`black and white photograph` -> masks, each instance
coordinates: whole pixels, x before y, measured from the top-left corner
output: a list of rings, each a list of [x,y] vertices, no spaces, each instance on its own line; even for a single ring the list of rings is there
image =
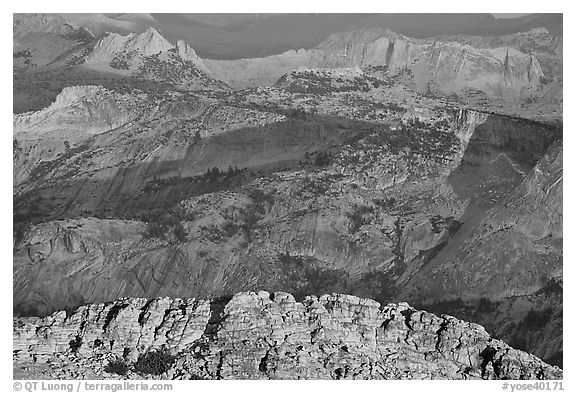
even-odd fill
[[[12,379],[7,390],[66,390],[58,381],[97,381],[69,386],[76,391],[105,390],[99,381],[155,383],[158,390],[172,390],[166,381],[217,380],[472,380],[528,380],[531,390],[570,390],[563,384],[563,13],[413,13],[390,13],[383,4],[372,13],[213,13],[12,13],[12,333],[5,343],[12,346]],[[526,384],[510,382],[486,385],[502,392],[528,389]],[[194,381],[183,387],[194,392]]]

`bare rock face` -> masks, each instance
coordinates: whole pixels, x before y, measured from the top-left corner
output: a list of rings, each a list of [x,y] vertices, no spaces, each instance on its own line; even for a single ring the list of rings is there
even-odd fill
[[[87,56],[86,62],[111,62],[119,52],[133,52],[138,51],[144,56],[150,56],[170,49],[174,47],[170,42],[163,37],[153,28],[151,28],[140,34],[130,34],[125,36],[115,33],[108,34],[98,41],[91,54]]]
[[[236,86],[272,84],[283,74],[303,66],[320,68],[365,67],[384,67],[392,78],[408,73],[408,78],[417,90],[424,91],[435,89],[447,94],[463,92],[469,90],[481,91],[489,96],[515,98],[539,86],[540,78],[544,76],[538,60],[530,54],[522,52],[514,48],[501,47],[480,49],[460,42],[444,42],[431,39],[421,40],[409,38],[384,29],[366,29],[334,34],[315,48],[304,51],[289,51],[279,55],[257,59],[245,59],[229,61],[207,61],[206,63],[216,77]]]
[[[228,87],[222,82],[212,78],[202,61],[190,47],[182,40],[175,45],[165,38],[155,29],[151,27],[139,34],[132,33],[125,35],[114,33],[106,33],[101,38],[93,40],[83,45],[78,45],[75,49],[63,54],[54,62],[53,66],[71,69],[83,75],[85,79],[90,79],[90,75],[101,73],[112,74],[117,77],[129,77],[144,80],[154,81],[173,85],[192,90],[200,88],[227,89]]]
[[[200,58],[196,53],[193,48],[192,48],[183,40],[178,40],[176,46],[179,57],[186,61],[190,61],[197,65],[198,68],[205,72],[209,73],[209,70],[205,66]]]
[[[562,379],[562,370],[490,337],[482,326],[462,321],[447,315],[438,316],[414,309],[405,303],[381,305],[376,301],[340,294],[306,297],[302,303],[296,302],[293,296],[284,292],[270,293],[262,291],[240,293],[229,299],[205,300],[160,298],[149,300],[139,298],[122,299],[106,304],[82,306],[70,315],[60,311],[44,318],[18,318],[14,320],[14,351],[16,368],[34,357],[38,366],[55,354],[64,355],[74,353],[76,361],[98,370],[104,359],[123,358],[128,365],[143,354],[162,348],[175,355],[175,361],[163,377],[177,379],[418,379]]]
[[[144,105],[139,95],[116,94],[100,86],[74,86],[64,88],[51,105],[39,111],[14,115],[14,133],[18,139],[27,139],[34,140],[43,136],[53,136],[57,134],[58,139],[81,140],[87,136],[105,132],[134,120],[142,114],[138,109]]]
[[[481,293],[485,296],[496,298],[512,296],[524,296],[537,291],[550,279],[562,279],[562,190],[563,178],[561,141],[555,141],[547,150],[543,156],[514,191],[505,199],[504,203],[489,210],[483,219],[473,223],[470,228],[468,237],[462,240],[458,239],[441,253],[435,261],[424,268],[419,276],[411,281],[402,291],[405,299],[412,299],[419,296],[426,299],[438,298],[441,292],[444,298],[460,296],[464,298]],[[500,153],[496,160],[510,160],[504,153]],[[455,268],[448,272],[445,263],[451,264]],[[450,253],[450,247],[458,247],[458,252]]]

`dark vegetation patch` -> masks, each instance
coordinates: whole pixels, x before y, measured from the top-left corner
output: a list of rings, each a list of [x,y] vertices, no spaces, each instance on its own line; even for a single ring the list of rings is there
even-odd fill
[[[332,93],[353,92],[368,92],[373,89],[390,85],[386,81],[368,74],[355,76],[347,76],[331,75],[323,72],[307,71],[302,71],[289,74],[283,76],[277,81],[276,85],[289,92],[294,93],[316,94],[323,95]]]
[[[478,300],[476,307],[476,311],[479,313],[488,313],[492,312],[497,308],[498,304],[498,302],[494,302],[489,299],[490,298],[483,297]]]
[[[536,293],[539,294],[560,295],[561,297],[563,294],[563,285],[562,280],[554,279],[555,278],[551,278],[546,281],[546,284]]]
[[[397,294],[398,290],[395,283],[396,281],[395,277],[400,274],[405,269],[405,265],[399,261],[391,271],[379,271],[375,270],[361,275],[357,281],[352,284],[352,293],[358,296],[371,298],[383,304],[391,302]]]
[[[128,363],[123,359],[114,359],[109,361],[107,365],[104,367],[104,371],[108,373],[120,375],[126,375],[130,369],[130,367]]]
[[[477,299],[465,300],[461,298],[457,298],[429,303],[421,303],[423,304],[414,303],[414,308],[425,310],[439,315],[444,314],[448,314],[464,320],[471,320],[475,316],[483,315],[491,313],[497,310],[500,302],[496,300],[492,300],[486,297],[482,297]]]
[[[432,225],[432,231],[437,234],[443,233],[441,232],[445,230],[445,232],[436,245],[426,250],[422,250],[418,253],[417,257],[421,262],[424,265],[432,261],[447,244],[450,239],[455,235],[463,224],[449,215],[449,217],[442,217],[438,215],[429,219]]]
[[[21,51],[13,52],[13,58],[14,60],[21,59],[25,66],[27,67],[31,65],[32,53],[30,50],[26,49],[27,50]],[[17,69],[16,65],[14,68]]]
[[[150,350],[142,354],[140,354],[133,366],[134,371],[140,374],[147,375],[160,375],[168,371],[172,366],[175,360],[175,356],[171,354],[165,347],[157,350]]]
[[[527,329],[532,331],[541,329],[545,326],[550,322],[553,312],[552,308],[545,308],[547,309],[537,311],[533,310],[529,311],[524,318],[520,324]]]
[[[397,200],[393,197],[389,197],[385,198],[377,198],[373,199],[374,203],[385,211],[389,211],[393,208],[395,207]]]
[[[137,361],[132,364],[125,358],[130,352],[125,350],[124,357],[110,360],[104,368],[105,372],[124,376],[131,370],[142,375],[161,375],[168,371],[171,368],[175,361],[175,356],[170,353],[167,348],[163,347],[159,349],[152,349],[139,355]]]
[[[131,51],[129,52],[123,52],[119,53],[111,60],[110,65],[112,68],[124,70],[128,70],[129,68],[129,62],[139,53],[135,51]]]
[[[328,165],[330,163],[331,155],[329,152],[324,151],[320,151],[316,156],[314,162],[315,165],[319,167],[323,167]]]
[[[227,190],[241,184],[244,179],[248,177],[246,171],[233,167],[229,166],[227,170],[223,171],[216,167],[210,168],[203,174],[190,177],[173,177],[169,178],[152,180],[145,185],[143,192],[149,192],[158,191],[168,187],[172,187],[178,185],[183,186],[187,186],[188,190],[192,191],[192,195],[187,196],[196,196],[208,193]]]
[[[442,231],[446,229],[450,232],[455,232],[462,224],[455,220],[453,216],[443,217],[439,215],[435,215],[429,219],[429,220],[432,225],[432,231],[437,234],[441,233]]]
[[[69,342],[69,345],[71,352],[75,353],[78,352],[78,351],[83,344],[82,338],[80,336],[76,336],[74,339]]]
[[[142,63],[134,75],[135,77],[162,81],[174,85],[190,85],[207,88],[211,88],[228,89],[228,86],[223,82],[213,78],[199,69],[194,62],[182,59],[172,51],[168,51],[168,53],[159,53],[148,56],[142,58]]]
[[[474,307],[471,303],[463,301],[461,298],[453,298],[455,299],[444,300],[431,303],[424,303],[420,304],[416,302],[412,305],[417,309],[422,309],[434,313],[438,315],[444,314],[448,314],[457,317],[460,315],[468,315],[472,311]]]
[[[284,281],[282,288],[291,292],[298,301],[302,301],[306,295],[321,295],[326,293],[339,292],[345,291],[346,285],[346,279],[344,273],[338,270],[321,268],[313,257],[292,255],[288,251],[277,255],[278,262]]]
[[[326,194],[330,189],[330,179],[322,178],[318,177],[314,177],[306,175],[301,180],[298,185],[298,188],[293,189],[291,192],[292,196],[304,199],[318,197]]]
[[[365,205],[354,205],[351,212],[349,212],[346,214],[349,220],[349,233],[354,234],[359,231],[362,226],[370,223],[370,215],[374,213],[374,207]]]
[[[308,256],[292,255],[288,250],[283,253],[276,254],[282,280],[281,286],[278,290],[287,291],[293,294],[297,301],[301,301],[308,295],[320,295],[332,293],[347,293],[361,297],[369,297],[383,303],[390,302],[397,291],[392,277],[402,269],[401,265],[389,272],[374,271],[355,277],[350,277],[347,272],[339,270],[321,266],[322,262],[313,257]]]
[[[225,220],[221,227],[213,226],[201,226],[202,237],[207,239],[215,243],[225,241],[238,235],[242,235],[244,238],[243,246],[253,241],[253,236],[258,227],[258,222],[269,212],[275,201],[275,195],[277,191],[275,188],[265,192],[258,188],[250,190],[242,190],[252,199],[251,203],[238,209],[228,209],[223,212],[223,216]]]
[[[170,209],[153,210],[153,211],[143,213],[138,216],[138,219],[147,223],[145,238],[155,238],[163,240],[172,240],[176,242],[185,242],[187,239],[187,235],[182,225],[182,221],[193,221],[195,217],[185,211],[182,207],[178,205]]]
[[[380,128],[371,130],[365,130],[347,139],[345,142],[352,151],[360,151],[368,148],[377,149],[382,149],[392,154],[398,154],[403,151],[407,151],[412,155],[417,155],[427,159],[442,163],[446,163],[457,149],[459,145],[459,141],[454,133],[446,132],[444,126],[441,122],[435,123],[429,123],[423,122],[417,119],[413,119],[406,124],[400,124],[394,127],[382,126]],[[343,164],[353,164],[359,162],[359,158],[356,154],[340,158]]]

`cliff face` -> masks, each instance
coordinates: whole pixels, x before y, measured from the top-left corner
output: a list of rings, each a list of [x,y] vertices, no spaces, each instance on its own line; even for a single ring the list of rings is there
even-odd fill
[[[467,236],[457,237],[446,245],[437,258],[424,268],[417,277],[403,290],[407,298],[426,298],[430,301],[436,298],[476,296],[480,294],[492,298],[502,298],[512,296],[526,296],[539,290],[550,279],[561,278],[562,260],[562,147],[560,142],[555,142],[547,149],[545,154],[532,169],[528,171],[520,184],[498,204],[489,209],[480,219],[472,219],[473,205],[468,206],[468,217],[464,216],[463,221],[467,221],[461,229]],[[503,162],[511,170],[522,171],[522,166],[512,167],[510,158],[504,153],[499,153],[494,160]],[[503,175],[501,171],[491,172],[494,177]],[[447,264],[454,265],[453,269],[446,269]],[[468,197],[475,198],[474,193]],[[524,129],[527,135],[530,130]],[[535,150],[538,144],[534,143]]]
[[[30,376],[49,358],[54,371],[44,378],[69,377],[70,369],[58,364],[64,360],[84,366],[75,377],[82,378],[88,370],[100,377],[107,376],[102,370],[111,359],[121,359],[129,364],[148,351],[164,348],[176,355],[174,364],[161,377],[173,379],[482,379],[562,379],[562,370],[490,337],[481,326],[446,315],[438,316],[412,308],[405,303],[382,306],[376,301],[346,295],[308,296],[299,304],[292,295],[282,292],[272,293],[262,292],[238,293],[230,299],[205,300],[185,299],[123,299],[105,304],[83,306],[68,316],[62,311],[45,318],[18,318],[14,320],[14,348],[15,372],[20,373],[26,366]],[[131,371],[125,378],[140,377]],[[57,353],[58,361],[52,358]]]
[[[387,30],[371,29],[334,34],[316,48],[305,51],[292,51],[279,55],[266,58],[228,61],[207,61],[206,66],[212,70],[215,76],[234,85],[242,86],[264,85],[272,83],[282,75],[303,65],[317,68],[366,67],[374,66],[386,68],[388,75],[392,77],[408,72],[412,83],[417,90],[424,92],[431,89],[440,91],[445,94],[458,93],[474,90],[483,92],[489,96],[513,98],[517,98],[540,85],[540,78],[544,75],[536,58],[513,48],[502,47],[480,49],[463,43],[411,39]]]

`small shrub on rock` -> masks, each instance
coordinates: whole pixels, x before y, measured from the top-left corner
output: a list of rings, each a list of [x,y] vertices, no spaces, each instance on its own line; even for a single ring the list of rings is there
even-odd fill
[[[149,351],[139,356],[138,359],[134,365],[134,370],[140,374],[155,375],[161,375],[170,369],[175,360],[174,356],[170,354],[166,348],[161,348],[163,349]]]
[[[115,359],[110,361],[104,369],[105,372],[113,374],[122,375],[126,375],[129,369],[129,367],[127,363],[123,360],[117,359]]]

